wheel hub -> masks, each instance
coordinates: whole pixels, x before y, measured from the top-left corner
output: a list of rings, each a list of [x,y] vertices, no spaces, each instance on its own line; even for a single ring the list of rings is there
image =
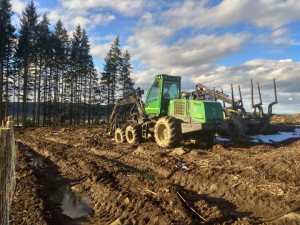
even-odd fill
[[[158,136],[161,141],[166,141],[168,138],[168,132],[167,127],[163,124],[161,124],[158,129]]]

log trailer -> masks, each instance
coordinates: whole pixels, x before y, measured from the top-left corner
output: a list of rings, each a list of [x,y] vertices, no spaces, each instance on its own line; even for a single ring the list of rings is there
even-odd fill
[[[196,90],[193,94],[193,99],[208,99],[221,100],[223,103],[223,112],[226,125],[225,126],[225,131],[227,135],[234,137],[240,137],[246,134],[260,133],[264,131],[270,124],[270,119],[272,115],[272,106],[278,103],[277,99],[276,84],[275,79],[273,79],[274,95],[275,100],[268,105],[268,113],[264,113],[262,106],[263,104],[262,100],[260,86],[258,81],[257,84],[259,99],[259,103],[254,104],[253,83],[251,78],[250,88],[251,92],[251,104],[252,112],[250,113],[246,112],[243,103],[242,95],[240,85],[238,85],[239,97],[238,101],[234,97],[233,86],[231,83],[231,96],[224,93],[223,94],[223,90],[219,91],[212,89],[208,88],[202,84],[196,84]],[[225,106],[225,103],[229,104],[229,106]]]

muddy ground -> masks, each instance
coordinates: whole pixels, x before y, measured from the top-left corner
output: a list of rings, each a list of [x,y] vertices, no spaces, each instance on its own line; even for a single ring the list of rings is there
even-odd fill
[[[164,149],[159,147],[151,140],[146,140],[138,145],[116,144],[112,138],[103,137],[105,126],[85,126],[74,128],[47,128],[29,129],[24,132],[16,129],[16,138],[19,147],[18,154],[17,185],[11,212],[11,224],[170,224],[300,224],[300,139],[291,139],[278,143],[269,144],[255,143],[248,139],[231,142],[218,141],[212,146],[201,146],[182,141],[180,147],[173,149]],[[54,197],[50,187],[54,185],[70,185],[73,190],[88,197],[91,203],[92,212],[79,218],[69,218],[60,207],[62,203]],[[295,127],[281,125],[274,130],[293,130]],[[38,158],[37,163],[33,163],[32,157]]]

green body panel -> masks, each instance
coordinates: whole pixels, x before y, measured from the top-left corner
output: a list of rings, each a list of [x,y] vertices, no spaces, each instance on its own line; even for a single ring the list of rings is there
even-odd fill
[[[147,94],[145,104],[145,110],[147,114],[150,114],[158,116],[162,116],[167,115],[170,101],[171,97],[180,98],[181,87],[181,77],[175,76],[170,76],[162,74],[158,74],[160,75],[156,75],[155,79],[152,85]],[[172,95],[173,96],[167,96],[168,92],[166,91],[170,90]],[[168,89],[169,85],[170,86],[172,87]]]
[[[168,115],[179,118],[186,118],[187,116],[187,99],[172,99],[170,102],[168,111]]]
[[[171,99],[170,102],[169,106],[168,115],[179,118],[183,119],[187,119],[188,118],[195,121],[203,123],[209,123],[222,122],[223,120],[223,116],[222,105],[218,102],[202,101],[198,100],[178,99]]]
[[[224,121],[223,117],[223,113],[222,106],[219,102],[211,101],[193,100],[185,98],[181,98],[180,94],[181,92],[181,78],[177,76],[171,76],[160,74],[161,75],[156,75],[155,80],[152,85],[147,94],[145,104],[145,110],[148,115],[161,116],[171,116],[182,119],[184,121],[204,123],[219,123]]]
[[[192,119],[199,122],[206,123],[224,122],[223,116],[223,113],[222,106],[219,102],[215,102],[195,100],[190,100],[190,114]]]

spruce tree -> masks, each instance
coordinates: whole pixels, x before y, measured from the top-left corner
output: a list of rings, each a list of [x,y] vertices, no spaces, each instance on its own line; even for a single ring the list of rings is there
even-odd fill
[[[27,106],[28,88],[30,76],[30,69],[31,63],[33,63],[35,58],[36,50],[36,42],[37,36],[36,38],[38,27],[38,17],[34,3],[31,1],[26,7],[22,14],[21,20],[21,24],[20,35],[17,50],[17,55],[20,59],[21,66],[23,70],[23,92],[22,123],[22,127],[25,128],[27,121]]]
[[[115,103],[117,88],[117,84],[119,73],[121,54],[120,46],[119,37],[117,36],[112,45],[109,51],[106,55],[104,61],[105,61],[104,68],[104,73],[103,71],[102,76],[101,80],[102,82],[102,87],[105,92],[106,96],[107,114],[107,122],[109,119],[109,117],[111,109],[111,105],[114,105]]]
[[[70,93],[70,123],[72,124],[74,120],[75,125],[78,124],[79,110],[78,112],[79,106],[78,108],[79,100],[79,85],[78,85],[80,78],[80,53],[81,49],[80,48],[82,35],[82,31],[80,25],[77,25],[75,30],[73,33],[72,41],[71,56],[71,63],[70,84],[71,88]]]
[[[69,56],[70,52],[70,44],[69,37],[66,30],[63,26],[62,22],[59,19],[54,29],[55,41],[54,46],[55,58],[54,62],[55,72],[56,83],[58,83],[58,87],[57,87],[54,105],[55,107],[54,112],[55,120],[54,118],[55,124],[59,122],[64,123],[68,114],[67,108],[66,106],[68,101],[67,100],[66,90],[68,86],[67,82],[68,67],[70,60]]]
[[[121,86],[119,90],[121,91],[122,97],[123,97],[129,92],[133,90],[133,86],[134,84],[130,75],[131,71],[133,68],[133,67],[130,61],[130,54],[128,50],[126,50],[125,53],[122,54],[122,57],[120,63],[120,75],[118,80],[120,85]]]
[[[34,90],[34,103],[33,107],[34,113],[33,112],[34,117],[34,121],[37,126],[41,125],[40,124],[40,105],[41,99],[42,83],[42,79],[44,72],[46,69],[45,67],[50,48],[49,42],[51,33],[49,29],[50,22],[45,13],[40,23],[38,25],[38,33],[37,42],[37,58],[36,65],[38,69],[37,68],[37,73],[35,73]]]
[[[13,51],[13,47],[15,35],[14,36],[15,29],[11,22],[11,17],[13,14],[11,10],[11,5],[9,0],[0,0],[0,123],[4,116],[3,111],[3,98],[4,86],[3,88],[4,81],[4,77],[6,81],[6,94],[5,98],[6,103],[5,112],[7,118],[8,105],[9,79],[11,75],[10,70],[11,72],[11,59]]]

